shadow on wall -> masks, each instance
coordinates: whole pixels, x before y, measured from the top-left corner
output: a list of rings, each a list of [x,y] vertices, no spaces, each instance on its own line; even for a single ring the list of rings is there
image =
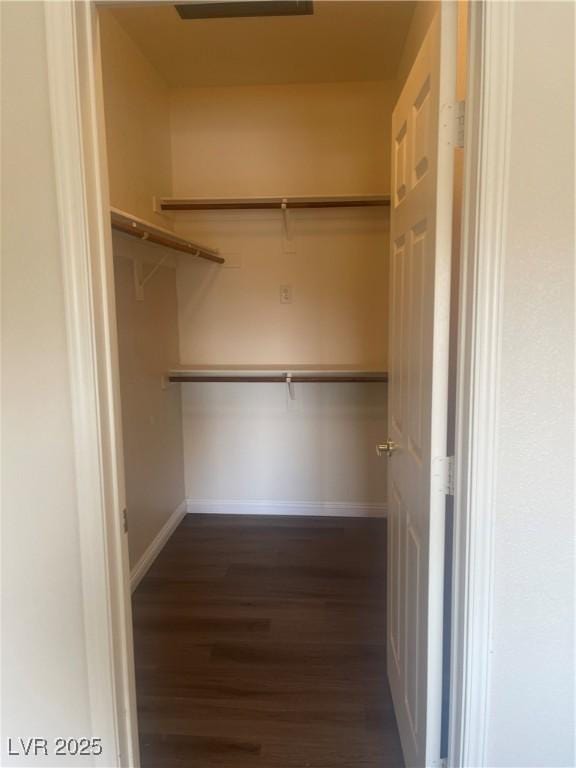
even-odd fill
[[[218,383],[183,386],[183,410],[186,490],[188,498],[212,500],[267,500],[281,502],[333,502],[337,504],[384,505],[386,497],[386,466],[376,457],[374,447],[386,431],[386,384],[295,384],[293,400],[285,384],[267,384]]]

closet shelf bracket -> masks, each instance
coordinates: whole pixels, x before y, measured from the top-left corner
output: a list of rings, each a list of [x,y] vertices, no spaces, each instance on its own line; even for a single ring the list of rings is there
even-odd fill
[[[283,251],[286,253],[295,253],[296,251],[295,245],[292,236],[292,232],[290,218],[290,214],[288,208],[288,199],[284,198],[282,201],[281,206],[283,225]]]
[[[154,275],[162,266],[168,258],[166,254],[151,270],[143,279],[141,285],[143,289],[145,286]]]
[[[144,301],[144,287],[164,264],[168,258],[168,254],[166,254],[158,261],[146,275],[144,275],[143,257],[137,255],[133,260],[133,274],[136,301]]]
[[[137,301],[144,301],[143,270],[143,261],[140,256],[136,256],[132,261],[133,271],[133,276],[135,297]]]
[[[286,375],[286,381],[288,396],[290,400],[295,400],[295,395],[294,385],[291,373],[287,372]]]

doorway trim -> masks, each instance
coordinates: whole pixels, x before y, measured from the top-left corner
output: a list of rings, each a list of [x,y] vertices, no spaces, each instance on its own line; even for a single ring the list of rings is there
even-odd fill
[[[107,766],[139,766],[139,760],[128,564],[122,519],[124,489],[112,251],[108,206],[108,186],[104,135],[97,2],[65,0],[59,3],[44,3],[54,152],[58,198],[70,366],[70,384],[75,416],[76,466],[85,628],[85,642],[93,733],[108,741]],[[480,766],[486,764],[486,730],[489,695],[494,489],[497,465],[497,433],[502,271],[507,193],[507,157],[510,117],[513,27],[513,3],[482,0],[470,4],[469,58],[463,220],[456,430],[455,515],[451,687],[448,766]]]
[[[113,269],[101,78],[97,11],[94,3],[70,1],[44,4],[47,68],[62,270],[75,455],[76,494],[80,545],[85,654],[92,738],[98,738],[103,748],[101,759],[106,766],[139,766],[139,760],[127,543],[123,520],[125,499]]]
[[[493,564],[495,493],[498,465],[497,431],[499,408],[500,357],[502,330],[502,296],[508,190],[513,58],[513,2],[469,2],[470,21],[465,138],[465,158],[459,299],[458,362],[456,397],[454,551],[453,571],[451,680],[448,766],[483,766],[487,764],[487,732],[490,690],[490,665],[493,591]]]

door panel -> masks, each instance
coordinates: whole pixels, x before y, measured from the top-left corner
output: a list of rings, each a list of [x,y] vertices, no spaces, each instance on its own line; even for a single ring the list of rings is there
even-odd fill
[[[401,126],[395,140],[395,155],[394,162],[396,170],[395,203],[397,204],[405,197],[407,190],[406,167],[406,135],[407,127],[405,121]]]
[[[393,431],[397,435],[401,435],[403,431],[404,419],[403,401],[406,390],[406,373],[400,351],[403,347],[404,341],[405,318],[401,308],[405,305],[404,284],[405,237],[401,237],[392,247],[391,270],[391,301],[390,324],[390,336],[393,341],[390,351],[389,370],[389,399],[391,403],[390,411]]]
[[[411,599],[406,603],[405,624],[405,643],[406,647],[404,672],[405,704],[413,740],[418,741],[419,711],[419,685],[420,663],[419,645],[418,640],[420,636],[419,624],[420,591],[421,587],[420,580],[421,548],[417,529],[408,521],[406,532],[406,591],[411,595]]]
[[[454,100],[456,33],[455,4],[443,2],[420,49],[393,114],[391,242],[389,437],[397,446],[389,461],[388,619],[388,673],[407,766],[436,765],[440,758],[443,550],[447,394],[453,154],[451,123],[447,117]]]
[[[393,664],[397,675],[401,674],[401,663],[404,656],[400,643],[401,631],[400,633],[401,621],[400,587],[402,580],[402,565],[400,544],[403,538],[402,534],[401,523],[405,518],[404,511],[400,495],[396,486],[391,486],[388,522],[389,526],[389,535],[393,541],[391,552],[390,571],[393,576],[393,582],[396,588],[390,593],[389,618],[389,638]]]

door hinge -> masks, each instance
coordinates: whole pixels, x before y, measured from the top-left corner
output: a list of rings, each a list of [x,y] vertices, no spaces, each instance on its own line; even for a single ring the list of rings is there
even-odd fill
[[[455,464],[455,456],[447,456],[446,459],[446,495],[454,496],[455,488],[454,476]]]
[[[123,525],[123,529],[126,534],[128,531],[128,527],[127,510],[128,509],[124,508],[122,513]]]
[[[457,101],[455,105],[455,148],[464,148],[465,124],[465,101]]]
[[[454,456],[438,456],[433,462],[433,473],[436,480],[436,484],[437,492],[446,495],[454,495],[454,488],[455,484],[454,477]]]

